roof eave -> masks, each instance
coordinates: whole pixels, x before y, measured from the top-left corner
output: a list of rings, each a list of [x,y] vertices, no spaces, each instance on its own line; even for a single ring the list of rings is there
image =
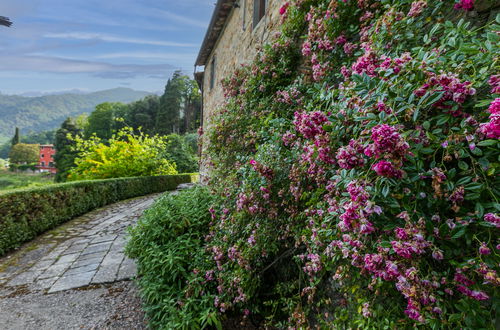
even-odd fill
[[[207,61],[215,46],[223,30],[227,20],[237,0],[218,0],[212,16],[210,24],[206,33],[195,64],[197,66],[202,66],[206,65]]]

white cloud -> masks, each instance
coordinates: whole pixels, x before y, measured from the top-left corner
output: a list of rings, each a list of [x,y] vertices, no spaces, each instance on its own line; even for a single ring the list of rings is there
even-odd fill
[[[95,77],[114,79],[128,79],[142,76],[163,79],[169,77],[172,71],[176,69],[174,66],[167,64],[113,64],[102,62],[85,61],[73,59],[43,56],[3,56],[0,61],[0,71],[14,71],[43,72],[64,74],[77,73],[85,73]]]
[[[101,59],[112,59],[125,58],[146,59],[150,59],[173,60],[188,60],[190,61],[197,56],[197,53],[162,53],[140,52],[119,52],[117,53],[112,53],[104,54],[96,56],[96,58]]]
[[[49,33],[44,35],[45,38],[65,39],[82,40],[92,40],[108,42],[123,43],[139,44],[146,45],[165,46],[170,47],[198,47],[197,44],[182,43],[166,41],[158,40],[152,40],[132,38],[123,37],[96,33],[73,32],[69,33]]]
[[[196,26],[194,27],[206,28],[208,27],[208,23],[194,19],[184,16],[176,14],[173,13],[168,11],[162,10],[158,10],[158,12],[162,14],[165,17],[172,20],[189,25]]]

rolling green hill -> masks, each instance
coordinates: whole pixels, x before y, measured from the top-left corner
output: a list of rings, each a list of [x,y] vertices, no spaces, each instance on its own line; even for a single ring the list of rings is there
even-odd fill
[[[0,94],[0,142],[3,142],[14,135],[14,127],[19,127],[24,135],[30,131],[37,132],[55,129],[69,116],[76,116],[83,113],[90,113],[96,105],[105,102],[118,102],[129,103],[145,97],[151,93],[124,88],[117,88],[86,94],[72,94],[50,95],[38,97],[26,97],[15,95],[4,95]]]

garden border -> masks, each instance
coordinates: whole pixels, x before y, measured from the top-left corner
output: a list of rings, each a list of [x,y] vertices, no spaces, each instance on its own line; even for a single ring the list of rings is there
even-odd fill
[[[42,233],[59,225],[64,222],[98,208],[112,203],[130,198],[177,189],[178,184],[196,182],[198,174],[180,174],[178,175],[137,177],[73,182],[52,185],[44,187],[17,189],[0,193],[0,257],[8,252]]]

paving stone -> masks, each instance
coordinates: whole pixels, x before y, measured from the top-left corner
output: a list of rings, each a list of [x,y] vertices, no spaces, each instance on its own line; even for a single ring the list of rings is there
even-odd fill
[[[44,279],[46,278],[60,276],[69,268],[70,264],[68,263],[66,264],[59,264],[50,266],[45,272],[40,275],[39,279]]]
[[[24,272],[18,275],[11,279],[8,283],[9,286],[15,286],[28,284],[33,283],[35,279],[41,275],[41,271],[32,271],[28,272]]]
[[[38,279],[31,287],[36,290],[43,290],[48,289],[60,278],[58,277],[52,277],[50,278],[42,279]]]
[[[132,278],[136,275],[136,267],[133,260],[126,258],[124,254],[124,248],[127,242],[126,228],[136,223],[143,210],[153,203],[154,198],[146,197],[136,200],[123,202],[104,209],[93,211],[84,216],[63,225],[55,231],[41,236],[37,243],[43,245],[44,256],[35,258],[27,251],[20,250],[16,253],[20,253],[19,264],[14,267],[4,267],[5,271],[0,271],[0,284],[6,288],[27,284],[30,290],[47,290],[51,293],[85,286],[91,283],[108,283],[120,280]]]
[[[120,266],[119,262],[118,264],[113,264],[105,266],[101,266],[98,270],[91,283],[95,284],[110,283],[116,281],[118,273]]]
[[[97,270],[98,266],[99,268],[99,263],[93,263],[95,264],[90,264],[88,265],[75,268],[71,268],[67,270],[64,274],[64,276],[66,276],[76,274],[85,273],[91,271]]]
[[[63,255],[77,253],[81,253],[85,248],[89,244],[73,244],[66,250],[62,253]]]
[[[79,255],[79,253],[74,253],[72,254],[64,255],[59,258],[55,264],[65,264],[74,262],[78,257]]]
[[[111,245],[110,243],[98,243],[100,244],[90,245],[86,248],[83,250],[82,255],[84,255],[97,252],[103,252],[109,250],[109,249]]]
[[[102,252],[97,252],[86,254],[81,254],[77,260],[81,261],[82,260],[93,259],[102,258],[100,259],[104,258],[107,253],[106,251],[100,251]]]
[[[118,273],[117,280],[121,280],[130,279],[136,276],[137,272],[136,264],[135,263],[132,259],[126,258],[122,263],[121,265]]]
[[[50,260],[42,260],[33,265],[32,269],[35,270],[45,270],[54,263],[55,259],[54,260],[48,259]]]
[[[82,287],[90,284],[91,280],[97,271],[91,271],[85,273],[75,274],[64,276],[58,279],[49,289],[48,293],[50,293],[67,290]]]
[[[104,235],[106,236],[101,236],[94,239],[93,239],[91,243],[93,244],[98,243],[113,241],[115,238],[116,240],[117,235]]]
[[[76,268],[89,265],[92,264],[100,264],[104,257],[104,255],[100,255],[102,256],[96,258],[82,259],[77,259],[71,266],[71,268]]]

